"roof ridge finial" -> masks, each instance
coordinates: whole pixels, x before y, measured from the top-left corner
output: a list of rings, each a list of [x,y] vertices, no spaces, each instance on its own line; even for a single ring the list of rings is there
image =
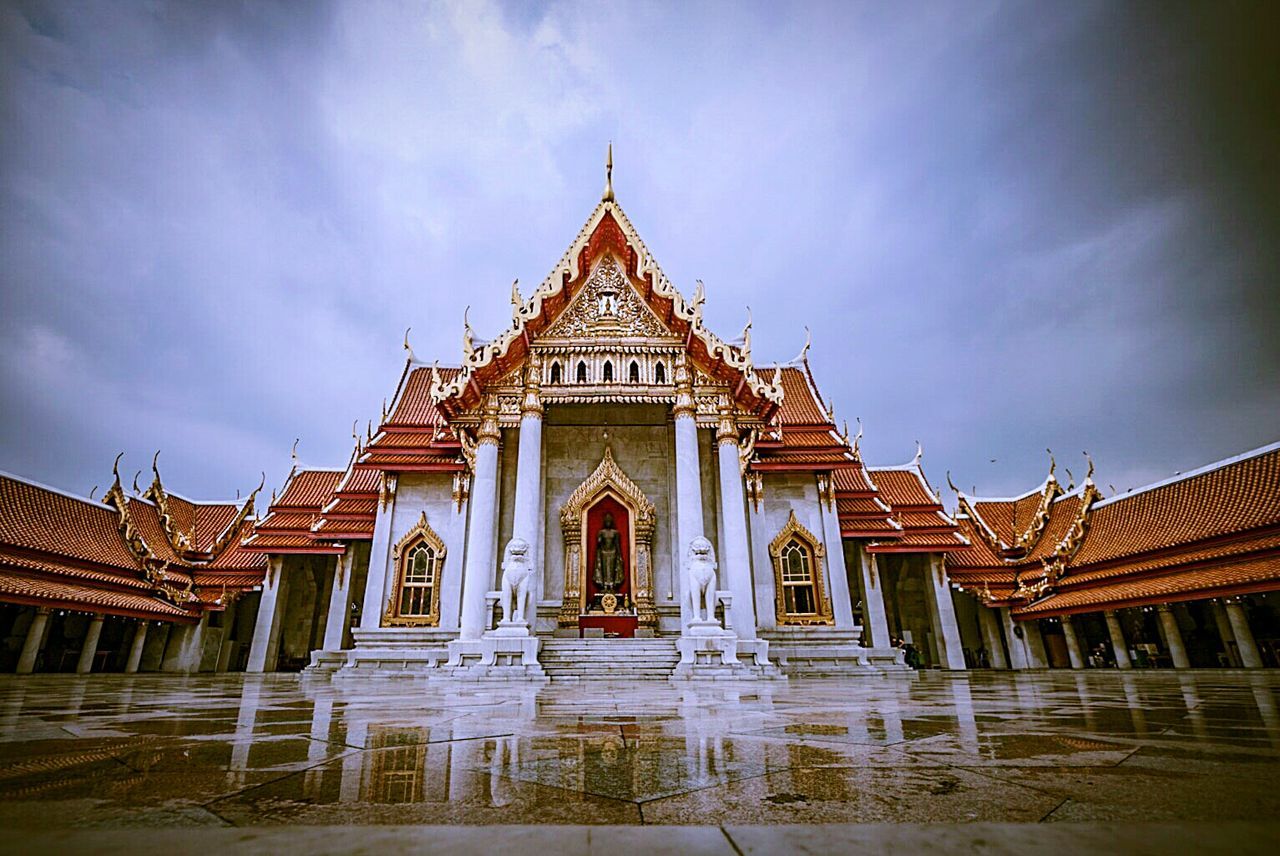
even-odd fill
[[[298,464],[298,459],[297,448],[301,438],[296,438],[291,448],[291,462],[293,467],[296,468]]]
[[[602,196],[602,202],[614,202],[615,198],[612,186],[612,171],[613,167],[612,146],[612,141],[610,140],[608,145],[606,167],[606,184],[604,192]]]
[[[412,328],[407,326],[404,336],[403,345],[404,350],[408,353],[408,359],[410,363],[416,362],[416,357],[409,341],[409,334]]]
[[[947,483],[951,490],[956,494],[958,498],[962,498],[964,496],[963,492],[953,482],[950,469],[949,468],[946,472]]]
[[[1050,455],[1050,467],[1048,475],[1050,479],[1053,477],[1056,467],[1056,462],[1055,457],[1050,448],[1046,448],[1046,452]]]
[[[520,319],[521,310],[523,306],[523,301],[518,286],[519,280],[517,277],[512,284],[511,301],[513,313],[513,324],[518,327]]]
[[[1088,463],[1088,470],[1083,483],[1091,483],[1094,472],[1094,463],[1087,450],[1082,453],[1085,457]]]
[[[917,447],[915,456],[912,463],[919,468],[923,455],[923,450],[921,442],[917,439],[915,442]]]
[[[853,440],[853,452],[856,457],[860,456],[860,441],[863,436],[863,424],[860,417],[854,417],[858,428]]]

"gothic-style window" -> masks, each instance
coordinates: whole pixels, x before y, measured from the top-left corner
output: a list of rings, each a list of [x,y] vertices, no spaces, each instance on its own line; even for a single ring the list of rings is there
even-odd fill
[[[587,383],[587,368],[584,361],[580,361],[577,366],[576,379],[578,383]]]
[[[561,364],[556,360],[551,366],[550,377],[550,383],[555,384],[559,384],[561,381]]]
[[[630,365],[629,374],[629,381],[632,383],[640,383],[640,372],[638,363],[633,360]]]
[[[402,538],[395,550],[397,569],[395,589],[389,605],[385,623],[393,625],[437,625],[439,618],[440,584],[445,552],[444,544],[428,524],[424,511],[415,527]]]
[[[769,551],[774,563],[777,624],[792,625],[833,624],[832,609],[823,589],[823,567],[824,549],[820,541],[798,521],[793,510],[787,523],[770,544]]]
[[[605,383],[609,383],[613,381],[613,367],[611,361],[605,361],[603,368],[603,380]]]
[[[655,370],[655,382],[658,384],[666,384],[666,376],[664,364],[660,361],[656,363]]]

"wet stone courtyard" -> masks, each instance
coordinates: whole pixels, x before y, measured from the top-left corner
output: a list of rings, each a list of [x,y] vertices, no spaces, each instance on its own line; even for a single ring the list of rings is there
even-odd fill
[[[694,685],[581,683],[535,687],[444,684],[417,679],[277,675],[28,677],[0,679],[0,827],[8,832],[97,827],[421,824],[732,825],[893,822],[1264,821],[1280,817],[1280,674],[1229,672],[941,673],[885,678]]]

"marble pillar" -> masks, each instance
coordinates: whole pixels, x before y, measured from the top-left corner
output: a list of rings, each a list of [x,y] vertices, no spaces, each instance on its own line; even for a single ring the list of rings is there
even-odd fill
[[[37,658],[43,646],[50,613],[49,608],[38,608],[33,616],[27,632],[16,668],[16,674],[29,674],[33,672]]]
[[[988,657],[991,667],[995,669],[1009,669],[1009,664],[1006,657],[996,610],[979,604],[977,608],[984,642],[988,652]]]
[[[348,542],[344,553],[337,557],[333,580],[330,589],[330,598],[323,641],[323,651],[339,651],[343,649],[350,616],[351,588],[351,579],[354,570],[355,544]]]
[[[853,630],[855,626],[852,609],[852,602],[834,491],[833,475],[828,475],[827,496],[822,496],[823,490],[819,491],[819,504],[822,522],[822,534],[827,556],[826,569],[829,595],[832,605],[834,625],[838,630]]]
[[[86,629],[76,669],[77,674],[86,674],[91,672],[98,647],[105,616],[101,614],[95,614],[91,619]]]
[[[1183,669],[1190,668],[1190,664],[1177,619],[1170,604],[1161,604],[1157,606],[1157,611],[1174,668]]]
[[[720,560],[720,566],[726,579],[726,586],[732,593],[731,626],[741,639],[756,639],[756,625],[746,520],[744,489],[739,455],[738,432],[730,411],[722,407],[717,435],[720,489],[722,508],[721,522],[724,550]]]
[[[501,438],[496,402],[486,404],[477,439],[471,500],[471,518],[468,532],[462,598],[460,637],[463,641],[480,639],[486,628],[486,594],[491,590],[496,566],[495,530],[497,521],[498,455]]]
[[[1038,619],[1033,619],[1021,623],[1026,643],[1028,666],[1032,668],[1049,668],[1049,660],[1046,652],[1042,633]]]
[[[208,612],[197,623],[176,625],[172,628],[161,661],[160,670],[166,672],[175,672],[187,674],[198,672],[203,653],[204,632],[208,622]]]
[[[1009,607],[1001,607],[999,610],[1008,641],[1008,645],[1010,661],[1010,667],[1015,670],[1024,670],[1031,667],[1028,661],[1025,643],[1020,631],[1019,624],[1013,618]]]
[[[384,476],[371,546],[359,627],[368,630],[380,628],[386,605],[388,569],[391,561],[391,526],[395,508],[398,480],[397,476]]]
[[[1214,599],[1211,605],[1216,627],[1222,644],[1224,654],[1229,664],[1234,667],[1242,666],[1238,651],[1238,647],[1232,627],[1222,600]],[[1236,647],[1232,648],[1235,642]]]
[[[687,362],[682,357],[676,364],[674,375],[676,399],[673,411],[675,450],[677,541],[675,553],[676,563],[673,574],[677,581],[681,607],[682,627],[687,625],[691,617],[685,591],[688,586],[684,566],[690,545],[694,538],[704,535],[697,428],[695,418],[696,411],[692,393],[692,380]]]
[[[522,402],[516,466],[516,480],[513,515],[512,538],[522,538],[529,546],[528,555],[535,570],[531,583],[534,590],[530,599],[533,613],[525,616],[525,621],[533,628],[536,624],[536,607],[543,580],[543,557],[539,547],[542,540],[539,533],[542,528],[540,517],[542,485],[542,444],[543,408],[540,397],[540,365],[536,355],[530,357],[526,370],[525,389]]]
[[[1068,653],[1071,669],[1083,669],[1085,665],[1085,660],[1071,615],[1064,615],[1060,618]]]
[[[1244,605],[1237,599],[1229,599],[1226,604],[1226,611],[1237,646],[1241,663],[1244,668],[1257,669],[1263,666],[1262,659],[1250,626]]]
[[[1119,616],[1115,610],[1105,610],[1104,615],[1109,634],[1116,666],[1120,669],[1131,669],[1132,665]]]
[[[864,546],[859,548],[863,601],[863,620],[869,629],[871,648],[887,648],[891,646],[891,638],[884,600],[883,581],[875,554],[870,554]]]
[[[136,673],[139,668],[145,645],[147,635],[148,625],[147,621],[138,621],[135,627],[124,671],[128,673]]]
[[[925,596],[931,598],[931,610],[936,618],[934,632],[939,641],[940,652],[943,666],[952,670],[962,670],[966,669],[959,629],[956,619],[950,586],[946,577],[943,556],[939,554],[930,554],[926,571],[930,580]]]
[[[261,596],[246,669],[247,673],[259,673],[275,670],[278,654],[278,640],[282,617],[287,600],[287,585],[283,568],[284,560],[282,556],[272,556],[269,560],[267,573],[261,588]]]

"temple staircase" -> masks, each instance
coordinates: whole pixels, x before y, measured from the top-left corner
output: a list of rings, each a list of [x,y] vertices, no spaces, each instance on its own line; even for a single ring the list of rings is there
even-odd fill
[[[554,681],[605,681],[665,680],[670,677],[679,660],[674,637],[660,638],[618,639],[593,639],[549,638],[544,640],[538,656],[547,675]]]

